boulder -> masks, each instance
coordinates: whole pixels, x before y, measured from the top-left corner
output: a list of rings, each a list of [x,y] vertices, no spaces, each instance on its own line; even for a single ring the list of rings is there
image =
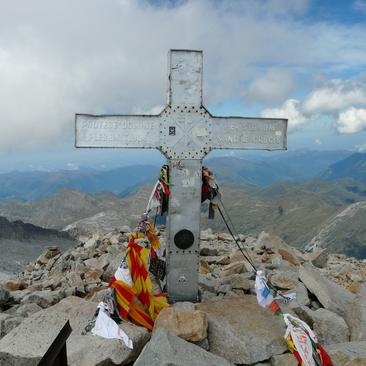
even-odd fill
[[[0,308],[7,303],[10,297],[10,295],[9,291],[0,284]]]
[[[343,317],[347,315],[346,311],[353,303],[355,295],[344,288],[322,276],[319,271],[309,265],[300,266],[299,271],[299,277],[300,279],[311,293],[315,295],[323,307]]]
[[[230,362],[221,357],[208,352],[201,348],[180,338],[173,334],[161,328],[159,328],[153,331],[150,342],[147,344],[134,364],[134,366],[217,366],[231,366]]]
[[[100,237],[98,233],[96,233],[84,243],[84,248],[87,249],[92,249],[96,248],[100,241]]]
[[[294,308],[300,306],[306,306],[310,305],[310,301],[306,287],[300,282],[295,288],[291,290],[284,293],[285,295],[293,293],[296,293],[296,299],[293,300],[288,303],[290,304],[288,304],[290,308]]]
[[[360,286],[354,303],[350,309],[350,319],[351,341],[366,341],[366,283],[360,284]]]
[[[299,284],[296,273],[288,272],[277,272],[270,276],[270,282],[276,287],[282,289],[295,289]]]
[[[217,249],[213,248],[206,247],[202,247],[200,250],[200,255],[203,256],[218,256],[218,254],[219,254]]]
[[[294,253],[287,249],[283,248],[279,248],[278,250],[278,254],[285,260],[291,264],[296,266],[300,265],[300,261],[298,259],[294,254]]]
[[[26,288],[27,288],[27,284],[23,281],[15,280],[6,280],[8,281],[4,281],[3,284],[4,288],[10,291],[13,291],[22,290]]]
[[[220,273],[220,277],[222,278],[230,276],[234,274],[238,274],[244,272],[245,270],[245,263],[243,262],[235,262],[223,267],[223,269]]]
[[[249,280],[245,275],[246,274],[234,274],[230,279],[230,283],[231,287],[233,290],[237,290],[240,292],[246,292],[250,290],[251,284]]]
[[[68,361],[70,366],[115,365],[125,365],[134,361],[141,350],[150,337],[149,332],[145,329],[124,321],[120,326],[132,340],[134,346],[133,350],[126,347],[122,341],[106,339],[90,334],[82,335],[83,330],[95,313],[96,304],[77,297],[70,297],[49,308],[36,313],[26,319],[16,328],[0,340],[0,365],[27,366],[37,365],[39,361],[64,325],[66,321],[70,321],[72,332],[67,342]]]
[[[271,366],[298,366],[298,362],[297,361],[292,353],[287,353],[285,354],[272,356],[271,359]]]
[[[252,364],[269,359],[273,355],[281,354],[287,350],[287,346],[283,338],[284,330],[283,321],[279,318],[275,317],[267,310],[261,308],[258,304],[255,296],[248,295],[244,295],[233,298],[223,299],[219,301],[209,301],[196,305],[196,308],[207,313],[209,322],[208,337],[211,352],[221,356],[233,363],[240,364]]]
[[[2,338],[21,323],[23,319],[22,317],[12,315],[3,313],[0,313],[0,339]],[[0,365],[2,365],[2,364],[0,361]],[[0,360],[1,361],[1,357]]]
[[[207,332],[208,322],[206,313],[198,310],[183,309],[175,307],[176,308],[166,308],[162,309],[155,321],[154,329],[163,328],[168,331],[183,339],[196,342],[205,339],[207,336]]]
[[[62,290],[50,291],[52,290],[47,290],[43,291],[34,291],[22,298],[21,303],[23,304],[27,304],[34,303],[38,305],[43,308],[46,308],[60,301],[64,296],[64,291]]]
[[[324,309],[318,309],[318,310],[310,312],[313,323],[313,329],[316,334],[318,338],[320,343],[325,344],[330,344],[348,342],[350,338],[350,332],[348,327],[346,323],[343,318],[332,312],[328,310]]]
[[[333,362],[335,366],[362,366],[366,365],[366,344],[365,340],[360,342],[350,342],[330,345],[325,347]]]
[[[27,317],[43,309],[38,305],[34,303],[23,304],[13,306],[12,308],[8,309],[6,313],[8,314],[12,314],[21,317]]]
[[[222,256],[209,256],[205,257],[205,261],[206,261],[208,265],[216,264],[217,265],[226,265],[230,264],[230,257],[226,255]]]

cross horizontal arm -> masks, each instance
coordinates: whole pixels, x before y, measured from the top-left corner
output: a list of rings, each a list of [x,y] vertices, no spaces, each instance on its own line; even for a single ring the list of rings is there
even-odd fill
[[[238,117],[212,117],[212,149],[250,149],[273,150],[282,150],[287,149],[287,119],[248,118]]]
[[[151,115],[103,115],[99,116],[83,114],[76,114],[75,125],[76,133],[75,146],[81,148],[85,147],[114,148],[122,147],[123,148],[157,148],[159,145],[159,123],[160,117]]]

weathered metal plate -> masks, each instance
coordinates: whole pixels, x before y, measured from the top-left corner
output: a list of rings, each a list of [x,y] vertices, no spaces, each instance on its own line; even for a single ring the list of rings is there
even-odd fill
[[[250,149],[273,150],[280,150],[287,149],[287,119],[246,118],[234,117],[212,117],[212,149]]]
[[[184,50],[170,50],[168,57],[169,57],[169,74],[168,105],[176,106],[178,105],[193,106],[200,107],[202,104],[202,70],[203,60],[202,51]]]
[[[131,148],[157,148],[159,145],[159,116],[138,115],[118,116],[97,116],[82,114],[77,114],[75,124],[76,132],[75,147],[97,147],[114,148],[118,147]]]
[[[160,151],[169,159],[201,159],[210,151],[211,137],[212,132],[210,127],[211,125],[210,114],[203,108],[197,108],[193,106],[189,107],[185,106],[181,107],[168,107],[162,113],[160,122],[161,146]]]
[[[200,230],[201,196],[202,175],[201,171],[202,167],[200,160],[169,160],[170,173],[171,193],[169,203],[168,234],[168,240],[169,246],[167,250],[167,287],[169,300],[173,302],[178,301],[197,301],[198,297],[198,281]],[[177,243],[177,238],[183,229],[190,231],[193,236],[193,244],[189,235],[187,246],[181,243]]]

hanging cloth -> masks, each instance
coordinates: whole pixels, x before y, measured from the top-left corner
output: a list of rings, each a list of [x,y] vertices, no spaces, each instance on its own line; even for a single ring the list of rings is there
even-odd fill
[[[202,167],[202,178],[201,199],[201,203],[205,202],[206,200],[210,200],[209,207],[209,213],[208,218],[210,219],[214,219],[215,215],[215,213],[214,209],[217,208],[217,204],[214,199],[218,196],[218,186],[214,178],[212,171],[211,171],[205,167]]]
[[[259,305],[264,308],[268,307],[271,312],[276,315],[280,315],[282,312],[278,303],[274,298],[271,293],[265,276],[263,270],[258,270],[256,274],[255,285],[257,300]]]
[[[282,314],[287,327],[286,332],[284,337],[288,345],[289,350],[293,353],[294,356],[301,366],[334,366],[333,363],[323,347],[319,344],[316,336],[307,324],[299,319],[289,314]]]

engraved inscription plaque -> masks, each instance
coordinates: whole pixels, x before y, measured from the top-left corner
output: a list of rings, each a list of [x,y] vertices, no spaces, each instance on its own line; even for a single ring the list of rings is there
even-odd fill
[[[149,116],[145,118],[145,116],[99,116],[76,114],[76,147],[114,147],[137,148],[156,148],[159,143],[159,118],[156,116]]]

